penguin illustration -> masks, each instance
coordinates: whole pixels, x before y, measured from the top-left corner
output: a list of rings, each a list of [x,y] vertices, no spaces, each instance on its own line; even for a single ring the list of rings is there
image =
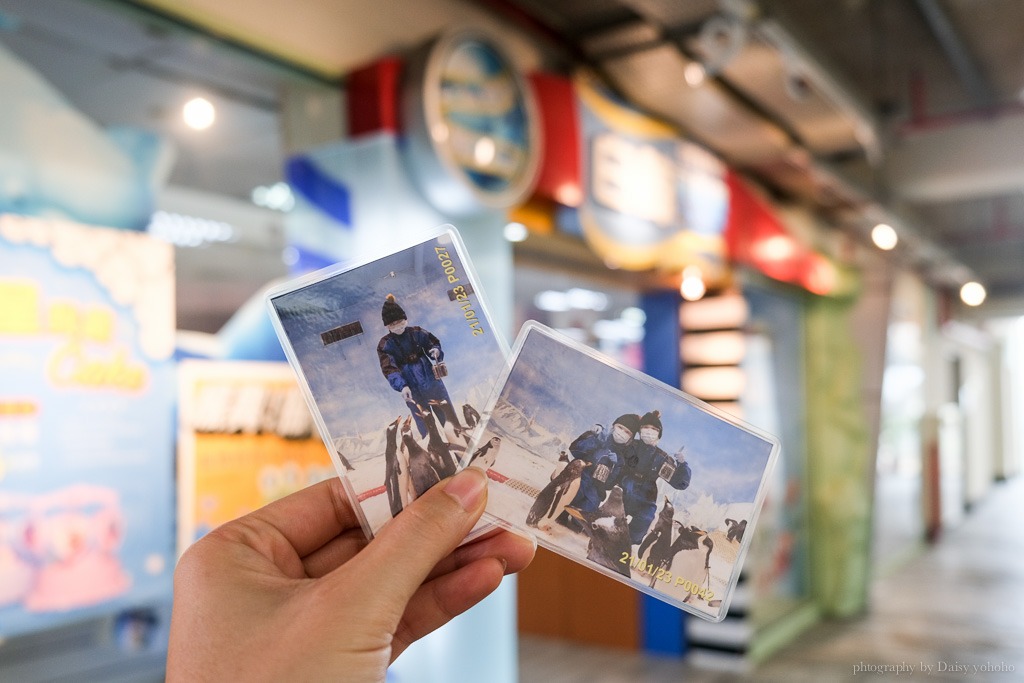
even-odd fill
[[[624,509],[622,490],[618,485],[612,488],[607,498],[597,510],[585,512],[571,506],[564,509],[568,514],[582,523],[583,529],[589,539],[587,559],[627,577],[631,577],[629,565],[621,562],[621,558],[630,554],[630,537]]]
[[[472,430],[480,422],[480,413],[471,405],[467,403],[462,406],[464,422],[467,429]]]
[[[690,580],[696,584],[702,583],[708,577],[710,555],[714,545],[713,541],[707,536],[706,532],[692,525],[688,527],[679,522],[675,522],[679,529],[679,534],[669,549],[668,563],[665,567],[670,567],[674,575]],[[693,597],[692,593],[685,597],[683,602],[689,602]],[[706,550],[701,549],[702,544]]]
[[[430,409],[420,413],[428,432],[428,441],[427,448],[430,458],[430,462],[441,479],[454,475],[457,469],[457,464],[451,453],[448,443],[442,438],[438,429],[436,420]]]
[[[397,441],[398,426],[401,420],[401,415],[386,428],[385,469],[385,486],[392,518],[403,510],[403,504],[401,495],[400,478],[402,471],[399,461]]]
[[[542,490],[530,509],[526,518],[526,525],[546,530],[551,528],[552,521],[559,516],[569,502],[574,498],[579,487],[579,479],[584,469],[591,466],[591,463],[576,459],[562,468]]]
[[[495,436],[473,453],[469,465],[476,466],[486,470],[494,466],[497,457],[500,450],[501,442],[500,437]]]
[[[438,474],[431,465],[429,453],[412,436],[410,426],[412,419],[409,415],[401,426],[403,444],[408,454],[409,460],[409,473],[416,498],[424,494],[429,488],[440,481]]]
[[[650,550],[648,562],[658,565],[662,558],[666,557],[672,542],[672,525],[674,513],[674,508],[666,495],[664,505],[654,525],[639,545],[637,556],[643,558],[646,550]]]
[[[724,520],[728,527],[727,540],[732,541],[742,542],[747,524],[747,520],[742,520],[738,522],[728,518]]]

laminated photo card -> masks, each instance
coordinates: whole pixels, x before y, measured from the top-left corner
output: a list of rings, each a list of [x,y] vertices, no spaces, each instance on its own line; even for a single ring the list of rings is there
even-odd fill
[[[533,535],[540,545],[706,620],[719,621],[725,616],[766,490],[767,476],[779,452],[777,439],[680,391],[615,362],[536,322],[526,323],[513,347],[509,365],[490,400],[467,462],[485,469],[491,481],[486,512],[503,528]]]
[[[457,470],[480,419],[480,411],[505,367],[507,348],[491,321],[460,235],[453,226],[434,229],[423,241],[364,262],[331,267],[279,287],[267,294],[272,320],[316,420],[320,433],[370,539],[416,497]]]

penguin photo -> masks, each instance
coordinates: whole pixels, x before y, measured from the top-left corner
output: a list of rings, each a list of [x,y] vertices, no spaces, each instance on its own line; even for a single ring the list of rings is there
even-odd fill
[[[412,487],[417,498],[427,491],[441,480],[431,463],[430,453],[420,445],[413,437],[411,433],[412,417],[406,417],[401,428],[403,444],[408,454],[409,464],[409,472]]]
[[[581,475],[584,469],[592,464],[578,459],[567,464],[558,471],[540,493],[528,513],[526,519],[526,524],[531,527],[547,530],[551,528],[553,521],[564,511],[566,506],[573,500],[579,488]]]
[[[661,558],[667,555],[672,542],[672,524],[674,516],[674,508],[667,496],[664,500],[664,504],[654,525],[639,545],[637,556],[643,559],[645,551],[650,550],[650,556],[647,561],[657,565]]]
[[[458,467],[455,459],[452,455],[449,445],[441,436],[434,415],[429,409],[421,413],[421,417],[427,429],[428,435],[427,449],[429,454],[431,464],[441,479],[454,475]]]
[[[622,488],[615,486],[600,507],[594,511],[583,511],[570,506],[565,508],[566,513],[582,523],[583,531],[589,538],[586,558],[601,566],[608,568],[628,578],[631,577],[629,565],[620,561],[624,553],[628,556],[630,549],[630,537],[623,502]]]
[[[453,456],[457,453],[464,453],[468,444],[469,429],[460,425],[455,415],[455,411],[447,401],[436,401],[432,400],[428,402],[432,407],[437,406],[447,418],[441,427],[450,450],[453,452]],[[454,459],[459,460],[460,456]]]
[[[747,520],[742,520],[738,522],[728,518],[724,520],[728,527],[727,540],[741,543],[747,526]]]
[[[340,449],[336,449],[336,452],[341,462],[347,471],[354,471],[354,468],[351,464],[346,458]]]
[[[467,403],[462,406],[465,427],[470,430],[476,427],[479,422],[481,417],[479,412],[470,404]]]
[[[500,437],[495,436],[474,452],[468,465],[479,467],[485,470],[492,468],[500,451],[501,441]]]
[[[403,503],[401,494],[400,477],[402,473],[402,469],[399,459],[397,440],[398,427],[401,420],[401,415],[386,428],[385,467],[385,488],[389,504],[390,514],[394,517],[403,510]]]
[[[696,584],[702,584],[707,580],[710,563],[710,557],[714,544],[706,532],[692,525],[688,527],[679,522],[675,522],[679,530],[679,534],[670,547],[667,567],[669,567],[674,575],[691,581]],[[684,602],[689,602],[695,597],[691,593],[684,598]]]

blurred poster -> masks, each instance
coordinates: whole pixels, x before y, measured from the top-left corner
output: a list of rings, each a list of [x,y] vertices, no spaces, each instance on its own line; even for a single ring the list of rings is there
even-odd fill
[[[750,318],[747,325],[746,352],[742,365],[748,381],[740,403],[746,420],[782,437],[782,451],[773,471],[745,567],[754,601],[754,620],[760,627],[771,623],[798,608],[809,596],[807,547],[808,539],[805,496],[803,485],[806,455],[803,433],[805,398],[803,387],[801,330],[803,325],[799,300],[788,293],[771,286],[763,288],[749,284],[743,290],[750,309]]]
[[[0,637],[33,631],[143,603],[165,600],[170,596],[173,561],[173,404],[174,280],[172,247],[142,234],[13,215],[0,216]]]
[[[179,553],[215,527],[307,486],[336,475],[334,467],[317,432],[292,370],[288,363],[188,360],[181,363],[179,386],[179,450],[178,545]]]

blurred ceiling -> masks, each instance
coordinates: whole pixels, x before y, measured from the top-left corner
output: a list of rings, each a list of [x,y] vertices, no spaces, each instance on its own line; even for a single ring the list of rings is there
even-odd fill
[[[100,123],[141,125],[165,131],[180,148],[171,183],[241,197],[280,178],[283,154],[280,115],[284,93],[295,87],[335,88],[347,71],[380,55],[416,45],[451,23],[501,22],[533,35],[565,65],[585,64],[597,70],[628,100],[673,124],[767,187],[778,199],[812,205],[831,222],[864,235],[878,219],[894,224],[904,239],[892,257],[918,269],[931,281],[954,287],[973,275],[989,289],[988,312],[1024,313],[1024,149],[1024,40],[1024,1],[1001,0],[605,0],[291,0],[287,5],[269,0],[0,0],[0,42],[34,65],[79,108]],[[191,93],[213,94],[220,108],[217,136],[198,134],[179,124],[178,108]],[[699,85],[690,85],[698,63],[707,75]]]
[[[1024,40],[1024,3],[1017,0],[806,0],[512,0],[487,6],[512,5],[539,21],[608,78],[627,99],[673,123],[723,156],[731,165],[760,180],[781,199],[811,203],[834,223],[865,233],[879,220],[896,225],[904,242],[894,257],[915,266],[934,282],[954,287],[970,276],[979,279],[989,291],[988,310],[1024,311]],[[707,76],[698,86],[687,85],[698,63]]]

